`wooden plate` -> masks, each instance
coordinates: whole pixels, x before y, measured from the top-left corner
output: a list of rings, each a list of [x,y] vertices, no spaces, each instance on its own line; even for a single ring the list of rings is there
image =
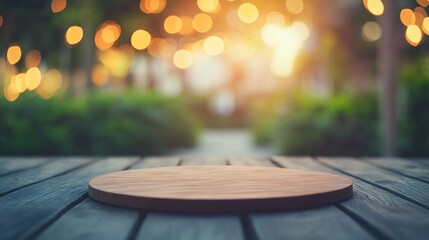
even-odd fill
[[[142,208],[154,210],[190,212],[214,212],[286,210],[308,208],[331,204],[344,200],[352,196],[352,181],[346,177],[320,172],[280,168],[237,166],[185,166],[181,167],[171,167],[144,169],[116,172],[96,177],[89,182],[89,194],[91,198],[104,203],[128,207]]]

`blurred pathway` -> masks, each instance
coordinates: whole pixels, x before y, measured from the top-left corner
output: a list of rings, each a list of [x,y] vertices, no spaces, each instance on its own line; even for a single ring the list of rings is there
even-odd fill
[[[195,148],[177,150],[170,152],[170,155],[187,156],[220,156],[224,157],[235,156],[267,156],[274,155],[275,153],[274,149],[258,147],[254,145],[253,146],[251,133],[245,129],[210,129],[204,131],[200,138],[198,143]]]

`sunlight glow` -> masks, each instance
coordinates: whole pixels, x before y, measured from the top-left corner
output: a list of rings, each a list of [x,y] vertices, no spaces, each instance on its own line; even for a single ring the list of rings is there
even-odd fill
[[[293,14],[297,14],[301,13],[304,9],[304,4],[303,0],[286,0],[286,7],[289,12]]]
[[[182,50],[179,50],[175,53],[173,58],[173,62],[176,67],[180,69],[186,69],[192,66],[194,60],[193,56],[191,52],[185,49],[180,49]]]
[[[275,24],[269,23],[264,26],[261,31],[261,37],[265,44],[273,48],[273,58],[271,64],[271,69],[274,74],[279,77],[287,77],[291,75],[296,57],[303,46],[304,41],[309,37],[309,29],[304,23],[297,21],[291,25],[286,27]]]
[[[275,11],[268,13],[268,15],[266,17],[266,23],[270,23],[280,25],[285,25],[286,23],[285,17],[279,12]]]
[[[223,39],[217,36],[209,36],[204,42],[204,46],[203,44],[204,50],[208,55],[215,56],[219,55],[224,51],[225,45]]]

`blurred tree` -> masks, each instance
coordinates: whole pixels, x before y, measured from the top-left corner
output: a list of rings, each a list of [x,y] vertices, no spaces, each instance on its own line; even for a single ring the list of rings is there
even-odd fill
[[[402,38],[399,36],[401,28],[397,27],[401,25],[398,17],[400,13],[399,3],[398,0],[391,0],[389,1],[384,1],[385,10],[383,15],[379,18],[379,22],[383,30],[383,34],[379,42],[378,49],[378,75],[380,90],[381,118],[383,129],[383,154],[387,156],[393,156],[397,154],[397,86],[397,73],[400,57],[400,42]]]

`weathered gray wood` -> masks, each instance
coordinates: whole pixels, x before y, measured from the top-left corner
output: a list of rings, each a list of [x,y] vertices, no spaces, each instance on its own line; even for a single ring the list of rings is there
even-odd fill
[[[85,200],[68,211],[39,235],[36,239],[44,239],[48,240],[55,239],[69,240],[80,239],[93,239],[114,240],[127,239],[132,230],[133,227],[139,216],[139,212],[133,209],[121,208],[99,203],[87,197]]]
[[[31,238],[50,223],[60,216],[71,207],[85,198],[87,190],[87,184],[89,180],[97,175],[122,169],[133,163],[133,160],[117,159],[113,158],[96,162],[84,168],[56,177],[50,179],[18,190],[0,198],[0,231],[3,239],[18,239]]]
[[[206,240],[221,240],[226,239],[237,240],[244,239],[239,217],[232,215],[222,215],[218,216],[214,215],[179,215],[158,213],[156,214],[148,214],[140,231],[136,239],[155,240],[161,239],[166,240],[187,240],[191,239]]]
[[[186,158],[182,159],[180,166],[203,165],[227,165],[226,158],[218,157],[193,157],[191,158]]]
[[[0,177],[0,196],[5,195],[17,189],[48,179],[52,177],[63,174],[81,167],[85,164],[89,163],[92,159],[84,158],[63,158],[56,161],[53,161],[38,167],[25,170],[6,175],[7,176]]]
[[[245,166],[254,166],[273,167],[278,167],[273,163],[271,162],[269,158],[257,157],[258,158],[252,157],[229,157],[227,160],[227,161],[230,165]]]
[[[323,163],[327,164],[332,167],[334,167],[345,173],[347,173],[357,177],[379,187],[396,194],[406,199],[417,203],[429,209],[429,184],[411,178],[405,177],[394,172],[385,170],[361,160],[358,160],[350,158],[320,158],[319,160]]]
[[[64,231],[64,229],[73,229],[73,231],[68,232],[67,236],[61,238],[64,239],[78,239],[83,237],[85,239],[110,239],[114,240],[118,239],[128,239],[131,234],[135,224],[140,224],[139,219],[140,212],[134,209],[130,209],[112,206],[106,204],[100,203],[88,198],[68,211],[59,219],[47,228],[37,239],[54,239]],[[179,158],[147,158],[131,166],[130,169],[158,167],[177,165]],[[121,161],[121,159],[116,159],[117,161]]]
[[[389,192],[355,178],[351,177],[354,183],[354,197],[337,205],[345,212],[363,224],[378,237],[382,238],[399,239],[426,239],[429,234],[429,210],[412,203]],[[309,158],[296,160],[283,157],[274,157],[273,159],[280,164],[286,167],[301,169],[308,169],[320,171],[324,171],[332,173],[341,174],[340,172],[322,165]]]
[[[351,218],[334,206],[325,207],[301,211],[288,211],[277,213],[268,213],[252,214],[249,216],[250,220],[250,224],[257,239],[374,239],[374,237]],[[268,158],[255,161],[253,159],[245,160],[238,160],[235,158],[229,158],[230,165],[247,165],[276,166]]]
[[[395,172],[399,174],[424,181],[429,183],[429,165],[424,164],[424,162],[429,162],[429,161],[419,160],[406,160],[400,159],[374,158],[369,159],[364,159],[378,166]]]
[[[205,240],[216,239],[244,239],[244,235],[239,217],[235,215],[186,215],[166,214],[150,212],[145,219],[136,239],[167,239],[176,240],[199,239]],[[188,158],[183,160],[182,158],[181,165],[226,165],[226,158]]]
[[[143,159],[143,161],[138,164],[137,164],[130,169],[133,169],[147,168],[164,167],[175,166],[179,165],[180,161],[180,158],[178,157],[150,157]]]
[[[51,160],[52,162],[52,159],[44,158],[22,158],[10,157],[6,158],[1,156],[0,161],[0,176],[13,173],[19,171],[30,168],[36,167],[44,164]]]

